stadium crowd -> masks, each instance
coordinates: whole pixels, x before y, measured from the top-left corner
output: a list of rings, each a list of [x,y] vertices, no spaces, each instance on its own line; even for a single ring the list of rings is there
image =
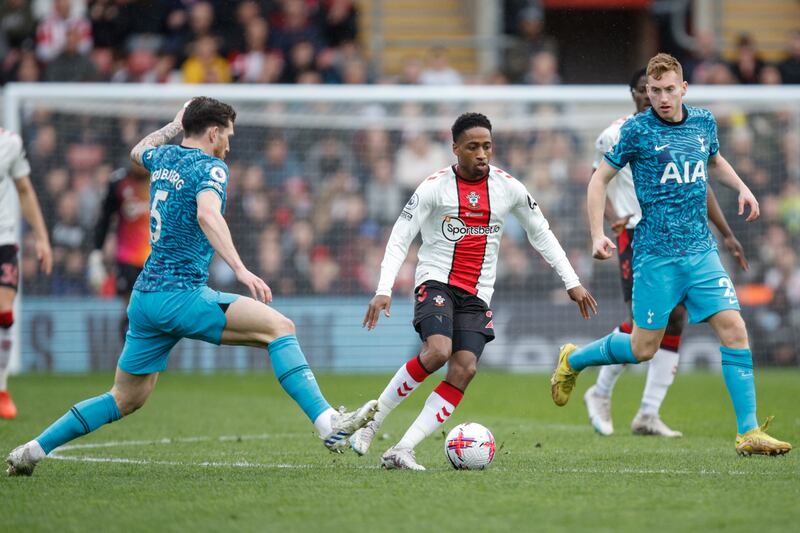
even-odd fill
[[[463,77],[448,65],[445,50],[432,51],[429,65],[411,58],[398,79],[376,79],[355,40],[358,13],[353,0],[239,1],[234,9],[218,9],[220,2],[169,0],[145,3],[138,0],[52,1],[6,0],[0,9],[0,52],[4,81],[49,81],[299,83],[464,83]],[[374,127],[347,131],[238,125],[229,162],[232,177],[226,214],[245,262],[268,281],[277,295],[370,294],[374,289],[388,233],[409,193],[430,173],[453,162],[448,132]],[[762,202],[763,221],[748,227],[730,211],[735,202],[724,189],[717,192],[750,259],[750,272],[731,269],[754,331],[777,364],[791,364],[800,360],[800,257],[800,137],[796,118],[788,113],[743,113],[728,109],[719,114],[722,150]],[[160,123],[130,118],[111,119],[60,114],[41,109],[27,116],[23,135],[54,248],[55,266],[52,278],[36,276],[35,258],[23,254],[23,277],[27,294],[89,295],[86,263],[105,185],[114,169],[127,164],[128,149]],[[583,200],[591,168],[590,148],[598,131],[574,131],[555,126],[526,133],[496,132],[496,163],[523,181],[539,201],[582,279],[602,297],[619,298],[614,264],[599,266],[589,258]],[[711,35],[700,35],[685,69],[690,83],[800,83],[800,34],[792,35],[788,59],[774,66],[760,61],[752,39],[741,38],[734,63],[723,62]],[[499,295],[525,293],[537,298],[564,299],[557,277],[529,247],[520,228],[510,225],[501,248],[497,287]],[[541,11],[521,12],[518,39],[508,55],[507,70],[490,81],[503,83],[558,84],[557,50],[541,30]],[[211,284],[221,289],[235,290],[234,277],[221,262],[213,264]],[[398,278],[396,292],[408,295],[413,288],[414,247]],[[408,117],[424,115],[427,110],[408,104],[399,113]],[[554,108],[525,109],[547,121]]]

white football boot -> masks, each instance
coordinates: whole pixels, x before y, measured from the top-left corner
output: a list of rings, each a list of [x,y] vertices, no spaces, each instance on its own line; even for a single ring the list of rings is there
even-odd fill
[[[368,453],[371,444],[380,428],[381,424],[374,420],[372,420],[365,426],[354,433],[350,438],[350,446],[357,455],[362,456]]]
[[[8,465],[7,472],[8,476],[31,476],[35,467],[41,460],[45,458],[46,454],[37,441],[33,440],[25,444],[18,446],[11,451],[6,459]]]
[[[355,432],[373,420],[378,404],[377,400],[370,400],[357,410],[350,412],[346,412],[343,407],[339,409],[339,414],[333,416],[331,420],[332,430],[326,435],[321,437],[326,447],[331,451],[337,453],[343,453],[347,446],[349,437]]]
[[[381,458],[381,466],[386,469],[401,469],[421,471],[427,470],[424,467],[416,462],[414,450],[409,448],[397,448],[393,447],[386,451]]]
[[[602,396],[595,394],[595,386],[593,385],[588,389],[584,395],[584,400],[588,413],[591,424],[596,432],[604,436],[608,436],[612,435],[614,431],[610,405],[611,403],[611,398],[607,396]]]
[[[683,436],[682,432],[671,429],[663,422],[657,414],[646,414],[639,411],[633,420],[631,425],[631,429],[634,434],[645,435],[652,435],[670,438],[677,438]]]

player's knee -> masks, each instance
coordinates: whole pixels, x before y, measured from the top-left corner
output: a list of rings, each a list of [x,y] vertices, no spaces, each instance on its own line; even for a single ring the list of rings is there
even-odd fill
[[[659,348],[658,344],[647,342],[632,342],[632,351],[635,358],[640,362],[648,361],[652,359]]]
[[[725,346],[738,348],[748,346],[748,335],[745,323],[741,316],[737,314],[721,328],[720,335],[720,341]]]
[[[452,349],[452,345],[448,338],[447,340],[435,341],[429,339],[427,342],[425,347],[422,352],[421,356],[425,365],[427,370],[432,371],[437,369],[444,365],[450,358]]]
[[[13,310],[7,310],[5,311],[0,311],[0,328],[5,329],[10,329],[14,323]]]
[[[131,414],[143,406],[147,398],[146,394],[133,393],[116,388],[112,388],[111,392],[117,405],[118,410],[123,417]]]
[[[292,335],[296,335],[296,330],[295,325],[292,320],[282,315],[278,320],[275,326],[275,337],[278,338],[283,336]]]
[[[463,390],[470,382],[474,377],[477,371],[477,361],[472,361],[468,363],[461,362],[455,363],[451,361],[448,366],[447,381],[453,385]]]

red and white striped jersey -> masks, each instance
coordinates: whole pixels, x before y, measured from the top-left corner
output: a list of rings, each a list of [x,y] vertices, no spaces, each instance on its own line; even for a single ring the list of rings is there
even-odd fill
[[[0,245],[17,244],[17,230],[20,211],[16,187],[13,181],[30,175],[30,168],[20,136],[15,133],[0,128]]]
[[[434,280],[461,288],[489,303],[493,294],[500,243],[506,218],[509,213],[513,214],[525,230],[532,245],[559,274],[568,290],[581,284],[578,277],[536,203],[522,183],[501,169],[491,166],[487,177],[477,182],[467,181],[459,177],[454,166],[443,169],[424,180],[403,209],[392,231],[381,267],[381,275],[376,294],[390,295],[397,274],[406,256],[409,246],[418,233],[422,233],[422,245],[419,251],[415,280],[416,286],[427,280]]]

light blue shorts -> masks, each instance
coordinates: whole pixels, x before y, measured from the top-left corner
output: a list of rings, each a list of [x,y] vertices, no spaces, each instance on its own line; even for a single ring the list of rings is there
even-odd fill
[[[169,352],[181,338],[198,339],[218,345],[227,322],[225,314],[228,305],[237,299],[238,295],[219,292],[204,286],[195,290],[167,292],[151,292],[133,291],[127,311],[129,326],[122,353],[117,366],[128,373],[138,375],[161,372],[166,369]]]
[[[633,276],[632,311],[635,324],[640,328],[655,330],[665,328],[672,309],[682,302],[687,309],[690,323],[699,323],[724,310],[740,310],[734,287],[727,273],[723,267],[716,248],[703,253],[678,257],[667,257],[634,253]]]

